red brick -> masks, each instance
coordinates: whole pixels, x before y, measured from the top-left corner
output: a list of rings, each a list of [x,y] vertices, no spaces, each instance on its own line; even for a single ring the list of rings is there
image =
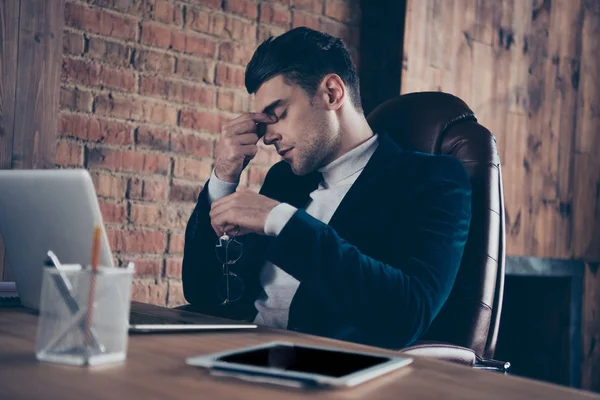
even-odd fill
[[[216,49],[216,43],[214,40],[202,37],[194,36],[181,33],[174,34],[173,49],[186,53],[202,57],[214,57]]]
[[[177,207],[173,207],[169,206],[166,210],[166,216],[164,221],[164,225],[169,228],[172,229],[182,230],[186,229],[187,224],[195,206],[195,204],[186,204],[184,203]]]
[[[109,121],[99,118],[77,114],[61,114],[59,117],[59,125],[58,132],[60,136],[74,137],[89,141],[127,146],[133,144],[132,135],[132,130],[130,126],[126,124]]]
[[[239,67],[218,63],[216,69],[215,83],[218,85],[232,87],[236,87],[245,88],[245,68]]]
[[[175,75],[192,80],[212,84],[213,80],[215,64],[213,60],[199,59],[198,60],[183,58],[179,57]]]
[[[250,109],[250,96],[246,93],[242,93],[229,91],[227,92],[219,92],[217,98],[217,107],[220,109],[236,113],[248,112]]]
[[[71,32],[63,32],[63,53],[71,54],[76,55],[81,55],[84,50],[84,39],[82,34],[75,33]]]
[[[184,202],[197,202],[199,193],[200,193],[201,187],[197,186],[198,185],[193,186],[189,185],[181,185],[173,184],[171,188],[171,201]]]
[[[181,27],[183,20],[183,7],[179,4],[173,4],[163,0],[156,0],[152,13],[151,18],[164,23],[177,25]]]
[[[253,55],[255,49],[243,44],[233,43],[229,42],[221,43],[219,54],[219,59],[223,61],[229,62],[245,66],[249,62]]]
[[[234,17],[234,16],[223,14],[212,15],[211,28],[210,33],[219,37],[231,39],[242,42],[252,44],[256,43],[257,24],[244,19]]]
[[[260,25],[258,29],[258,42],[262,42],[270,37],[274,37],[282,35],[286,30],[283,28],[271,25]]]
[[[144,204],[132,204],[130,212],[130,220],[132,224],[140,226],[155,227],[166,227],[178,229],[185,229],[192,211],[180,207],[176,207],[160,205]]]
[[[145,282],[133,281],[131,291],[131,300],[145,303],[149,303],[149,285]]]
[[[125,252],[138,253],[142,252],[147,253],[164,253],[166,246],[166,233],[157,231],[128,231],[117,229],[107,229],[107,234],[112,251],[121,251]]]
[[[253,20],[257,18],[258,14],[257,5],[254,1],[250,0],[225,0],[224,9],[226,12],[230,12]]]
[[[127,195],[128,199],[136,200],[155,201],[159,202],[167,200],[169,193],[169,182],[165,180],[159,180],[143,179],[135,177],[129,181]]]
[[[290,6],[291,4],[291,0],[264,0],[271,3],[275,3],[280,4],[286,6]]]
[[[104,40],[104,39],[93,37],[89,39],[88,46],[88,55],[92,58],[99,60],[105,63],[122,67],[127,67],[130,63],[132,49],[128,46],[123,45],[119,43]]]
[[[112,93],[114,94],[101,94],[97,96],[95,102],[97,114],[101,115],[130,120],[134,120],[144,122],[150,121],[159,124],[177,126],[177,120],[178,110],[173,107],[157,103],[153,101],[131,97]]]
[[[164,225],[165,211],[165,206],[161,205],[159,206],[151,204],[132,204],[130,210],[130,220],[132,224],[142,226],[162,227]]]
[[[92,103],[93,97],[91,93],[86,91],[81,91],[77,89],[67,88],[61,87],[60,94],[60,108],[75,111],[84,111],[91,112],[92,108]]]
[[[142,34],[141,43],[154,46],[165,49],[170,49],[198,56],[207,57],[214,57],[216,46],[216,42],[211,39],[198,36],[192,35],[163,26],[149,23],[142,23]]]
[[[173,36],[173,30],[167,26],[159,25],[148,23],[142,23],[142,32],[141,43],[144,44],[156,46],[161,48],[168,49],[172,48]]]
[[[308,27],[315,30],[320,30],[321,23],[320,21],[320,17],[316,15],[303,12],[299,11],[294,11],[293,16],[292,24],[292,28],[296,28],[302,26]]]
[[[225,39],[231,39],[247,43],[254,43],[256,38],[257,26],[255,22],[228,14],[216,14],[206,10],[192,9],[188,9],[186,27],[192,30],[213,35]]]
[[[175,157],[175,164],[173,174],[175,178],[180,178],[195,181],[206,181],[209,179],[212,172],[212,167],[210,163],[189,159]]]
[[[180,125],[183,128],[198,130],[204,130],[215,133],[220,132],[221,122],[221,116],[209,112],[189,110],[181,110]]]
[[[100,148],[88,149],[87,162],[88,160],[88,167],[104,168],[116,171],[139,172],[155,174],[167,175],[169,170],[170,160],[168,156],[156,154],[149,154],[132,151],[122,151]]]
[[[183,233],[171,233],[170,235],[168,249],[168,253],[171,254],[175,254],[182,253],[184,252],[185,238],[185,234]]]
[[[149,285],[149,303],[156,305],[165,306],[167,303],[167,299],[168,287],[166,283],[160,282],[158,283]]]
[[[104,222],[109,223],[119,223],[126,224],[127,222],[126,216],[127,214],[125,206],[123,204],[115,203],[108,202],[100,200],[99,204],[102,216]]]
[[[168,131],[158,128],[146,126],[141,126],[137,129],[136,140],[136,144],[143,147],[146,147],[161,151],[170,151],[170,138],[171,134]]]
[[[62,76],[63,80],[79,83],[88,86],[97,86],[128,91],[133,91],[135,84],[135,76],[133,72],[114,68],[99,64],[63,57],[62,70]]]
[[[340,23],[333,21],[323,19],[321,25],[321,30],[326,33],[338,38],[342,39],[347,46],[358,46],[360,38],[359,37],[359,32],[358,28],[354,27],[350,27]]]
[[[212,155],[213,142],[193,135],[172,135],[171,140],[171,151],[181,154],[186,154],[198,157],[211,157]]]
[[[109,175],[105,173],[93,172],[91,176],[95,186],[96,194],[101,197],[106,197],[120,199],[124,198],[126,191],[127,186],[127,182],[126,178]]]
[[[324,14],[329,17],[345,23],[354,23],[360,19],[360,11],[357,5],[353,7],[351,2],[335,0],[325,0],[325,7]]]
[[[182,305],[188,304],[184,296],[182,282],[178,281],[169,280],[168,288],[167,301],[167,307],[174,307]]]
[[[216,93],[213,89],[191,84],[170,80],[164,79],[160,77],[142,77],[140,91],[141,94],[145,95],[162,97],[168,100],[181,103],[192,104],[196,104],[208,106],[213,106],[215,102]]]
[[[166,260],[165,276],[168,278],[181,278],[182,268],[182,258],[170,258]]]
[[[262,3],[260,6],[260,21],[261,23],[278,25],[285,28],[289,28],[291,21],[291,17],[289,9],[282,7],[266,3]]]
[[[186,16],[186,28],[199,32],[207,33],[211,33],[211,27],[214,21],[215,15],[210,12],[206,10],[192,9],[187,9]]]
[[[140,71],[157,72],[163,74],[169,74],[173,72],[175,67],[175,57],[168,54],[150,50],[138,49],[136,52],[133,64],[136,69]]]
[[[134,280],[132,288],[132,300],[155,305],[166,306],[167,284],[162,282],[154,283],[156,282],[147,282]]]
[[[323,4],[322,0],[294,0],[294,8],[310,12],[316,14],[321,14],[323,10]]]
[[[112,9],[124,13],[129,14],[140,17],[146,17],[150,15],[155,4],[156,0],[93,0],[93,2],[96,6]],[[87,1],[91,3],[92,1]]]
[[[268,169],[260,168],[256,167],[252,167],[247,170],[249,170],[248,177],[248,184],[251,185],[255,185],[259,186],[263,184],[264,180],[265,177],[268,171]]]
[[[72,3],[65,3],[65,25],[73,27],[88,32],[95,33],[117,38],[133,40],[136,38],[137,26],[136,20],[127,16],[117,15],[98,8],[91,8],[80,4]]]
[[[59,141],[56,146],[55,161],[57,165],[68,167],[83,167],[83,147],[75,142],[68,141]]]
[[[217,9],[221,9],[221,6],[222,0],[187,0],[191,3],[202,5],[210,8]]]
[[[150,277],[157,278],[162,276],[163,266],[163,259],[135,259],[130,261],[134,263],[135,275],[137,277]]]

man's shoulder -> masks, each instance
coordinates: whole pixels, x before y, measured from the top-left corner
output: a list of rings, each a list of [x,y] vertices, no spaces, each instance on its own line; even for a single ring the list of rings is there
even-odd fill
[[[398,173],[407,174],[407,173],[418,181],[425,182],[435,182],[451,180],[456,182],[465,187],[470,186],[470,180],[464,165],[455,156],[426,153],[413,150],[403,150],[401,154],[395,157],[395,169]]]

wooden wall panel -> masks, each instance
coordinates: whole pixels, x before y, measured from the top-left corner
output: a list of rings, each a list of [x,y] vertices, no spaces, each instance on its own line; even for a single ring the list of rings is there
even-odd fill
[[[63,15],[64,11],[63,0],[21,0],[18,71],[17,80],[17,96],[16,101],[12,167],[16,169],[26,169],[53,168],[55,156],[61,62],[62,56],[62,45]]]
[[[576,118],[575,155],[575,196],[573,209],[575,230],[574,235],[575,255],[584,255],[589,259],[595,261],[600,260],[600,159],[598,155],[600,148],[600,41],[600,1],[594,1],[586,0],[583,14],[580,71],[574,78],[579,81],[578,105]]]
[[[600,44],[600,1],[582,0],[451,0],[410,0],[407,5],[401,93],[430,90],[449,92],[465,100],[475,112],[480,122],[491,130],[497,138],[504,174],[507,220],[507,251],[509,255],[517,255],[600,261],[600,157],[595,156],[600,149],[600,56]]]
[[[62,35],[64,23],[64,0],[0,0],[0,169],[16,168],[21,169],[53,168],[56,146],[56,137],[60,83],[60,70],[62,54]],[[0,237],[0,279],[10,279],[8,272],[4,248]]]
[[[4,0],[0,2],[0,169],[10,169],[12,164],[13,135],[16,86],[17,64],[17,50],[18,46],[19,18],[20,3],[17,1],[8,1]],[[0,234],[0,280],[3,280],[5,273],[5,258],[4,245]]]

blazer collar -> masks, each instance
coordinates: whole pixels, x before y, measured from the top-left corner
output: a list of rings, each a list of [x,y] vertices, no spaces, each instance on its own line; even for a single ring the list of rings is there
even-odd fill
[[[361,210],[367,209],[373,205],[373,198],[377,193],[377,189],[380,185],[384,187],[388,184],[384,179],[390,175],[386,172],[394,168],[396,158],[402,153],[401,148],[391,139],[387,133],[381,132],[379,135],[379,143],[378,147],[362,172],[346,194],[330,220],[329,225],[333,227],[343,236],[343,232],[347,229],[352,229],[354,219],[361,213]]]
[[[369,198],[369,188],[374,185],[385,184],[380,177],[388,175],[384,172],[393,166],[395,157],[402,152],[400,148],[386,132],[378,132],[379,138],[379,145],[363,170],[346,195],[333,216],[330,225],[334,225],[338,219],[345,220],[348,214],[362,206],[365,200]],[[277,200],[286,202],[297,208],[305,208],[310,200],[310,193],[317,188],[322,179],[321,172],[315,171],[303,176],[296,176],[286,163],[287,178],[283,180],[284,186],[277,191],[283,195]]]

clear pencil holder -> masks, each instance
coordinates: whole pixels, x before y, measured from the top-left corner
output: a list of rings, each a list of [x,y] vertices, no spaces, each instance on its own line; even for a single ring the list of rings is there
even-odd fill
[[[126,268],[100,267],[95,274],[90,268],[83,268],[79,265],[63,265],[60,269],[44,267],[40,302],[40,312],[35,350],[37,359],[43,361],[75,365],[97,365],[122,362],[126,359],[132,279],[134,270],[132,263]]]

